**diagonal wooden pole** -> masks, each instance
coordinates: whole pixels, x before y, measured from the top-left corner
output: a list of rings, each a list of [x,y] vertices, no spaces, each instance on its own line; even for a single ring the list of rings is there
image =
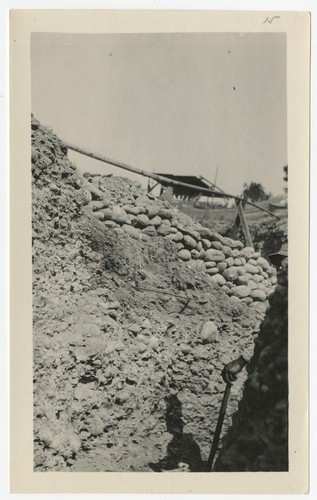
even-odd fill
[[[189,188],[194,191],[198,191],[212,195],[216,197],[223,197],[232,198],[236,200],[242,201],[242,198],[240,197],[206,188],[189,184],[179,181],[169,179],[163,176],[148,172],[139,168],[130,166],[128,164],[115,160],[109,158],[97,153],[90,152],[78,146],[71,144],[63,140],[63,142],[67,148],[71,150],[103,162],[132,172],[146,177],[152,178],[156,180],[164,186],[174,185]],[[259,206],[252,202],[247,201],[247,203],[269,214],[278,219],[280,219],[280,217],[272,212]]]

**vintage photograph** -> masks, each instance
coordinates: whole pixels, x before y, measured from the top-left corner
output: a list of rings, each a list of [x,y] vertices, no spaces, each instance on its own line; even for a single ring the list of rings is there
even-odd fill
[[[282,472],[289,471],[288,276],[287,36],[284,32],[124,33],[58,33],[41,31],[31,33],[31,108],[30,125],[32,184],[33,447],[34,472]]]

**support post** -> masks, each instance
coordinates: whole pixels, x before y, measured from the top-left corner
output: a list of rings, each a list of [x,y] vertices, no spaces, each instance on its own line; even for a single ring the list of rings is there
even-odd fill
[[[157,187],[159,183],[157,183],[159,182],[155,183],[151,188],[149,184],[148,186],[148,193],[151,193],[156,187],[156,185]]]
[[[230,236],[233,239],[235,239],[236,235],[237,235],[240,224],[240,218],[239,211],[236,216],[235,220]],[[247,201],[247,195],[245,195],[241,203],[242,203],[242,209],[244,209]],[[238,205],[238,200],[235,200],[236,204],[237,207]]]
[[[243,202],[238,201],[237,204],[237,208],[242,228],[247,246],[249,247],[253,247],[253,245],[247,222],[243,208],[242,203]]]

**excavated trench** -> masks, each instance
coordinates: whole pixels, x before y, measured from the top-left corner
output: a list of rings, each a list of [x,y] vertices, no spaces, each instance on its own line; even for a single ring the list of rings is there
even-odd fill
[[[266,313],[272,314],[277,280],[274,268],[255,250],[203,227],[168,204],[146,193],[139,184],[122,177],[83,175],[68,159],[66,146],[53,134],[32,117],[32,201],[34,376],[34,469],[38,471],[203,471],[209,452],[225,385],[220,374],[224,365],[244,352],[251,352]],[[241,400],[247,373],[245,369],[233,386],[223,429],[225,435]],[[224,448],[218,460],[234,471],[233,451],[226,457]],[[285,421],[285,386],[283,398],[279,411]],[[236,442],[231,429],[226,444]],[[271,467],[262,460],[258,464],[259,469]],[[280,367],[287,379],[287,365]],[[263,393],[263,381],[256,390]],[[273,401],[281,395],[274,393]]]

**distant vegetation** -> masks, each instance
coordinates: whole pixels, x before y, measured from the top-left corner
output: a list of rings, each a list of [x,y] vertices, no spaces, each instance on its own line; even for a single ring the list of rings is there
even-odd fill
[[[248,198],[251,202],[263,201],[271,197],[271,193],[266,193],[263,187],[260,183],[252,182],[248,185],[245,183],[243,187],[244,187],[243,192],[243,196]]]

